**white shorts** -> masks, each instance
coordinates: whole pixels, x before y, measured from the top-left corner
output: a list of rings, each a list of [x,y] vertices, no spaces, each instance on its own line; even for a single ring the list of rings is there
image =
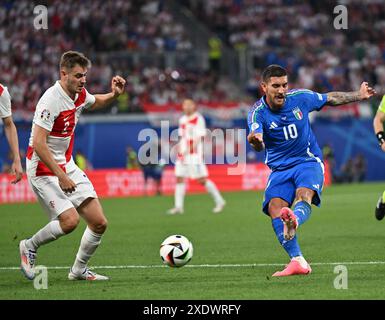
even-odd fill
[[[76,188],[74,192],[70,193],[66,193],[60,188],[57,176],[44,176],[28,177],[29,182],[40,203],[47,213],[51,221],[57,219],[60,214],[69,209],[78,207],[88,198],[97,198],[97,195],[91,182],[82,170],[76,166],[75,170],[67,173],[68,177],[76,184]]]
[[[175,166],[175,176],[178,177],[188,178],[193,179],[197,179],[205,177],[208,177],[208,171],[206,165],[203,163],[189,164],[185,164],[179,161],[176,161]]]

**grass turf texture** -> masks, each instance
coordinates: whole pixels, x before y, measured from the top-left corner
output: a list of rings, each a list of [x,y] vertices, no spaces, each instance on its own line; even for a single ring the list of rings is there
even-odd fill
[[[63,268],[48,270],[48,290],[35,290],[32,282],[24,278],[19,270],[10,268],[19,266],[18,242],[31,235],[48,222],[47,218],[38,204],[1,205],[0,260],[0,299],[224,299],[278,299],[283,296],[299,299],[382,299],[385,295],[385,262],[384,249],[385,221],[378,222],[374,217],[374,208],[380,195],[385,188],[385,183],[334,186],[324,189],[322,208],[313,208],[312,217],[299,230],[298,235],[303,255],[312,264],[313,272],[310,276],[297,276],[285,278],[271,278],[274,272],[282,269],[289,260],[275,237],[269,218],[261,213],[262,192],[244,192],[224,193],[228,205],[221,214],[212,214],[213,203],[208,194],[186,196],[185,203],[185,215],[168,216],[164,212],[173,205],[173,197],[160,197],[113,199],[102,199],[102,203],[110,226],[89,266],[122,266],[118,268],[100,268],[95,271],[111,276],[108,282],[67,281],[68,267],[72,264],[85,226],[83,221],[73,233],[39,249],[37,264],[49,267],[58,266]],[[194,248],[194,257],[186,267],[180,268],[163,267],[159,254],[160,243],[170,234],[183,234],[192,241]],[[370,264],[346,264],[348,272],[348,290],[336,290],[332,284],[338,275],[334,272],[335,262],[381,262]],[[142,268],[131,266],[147,266]]]

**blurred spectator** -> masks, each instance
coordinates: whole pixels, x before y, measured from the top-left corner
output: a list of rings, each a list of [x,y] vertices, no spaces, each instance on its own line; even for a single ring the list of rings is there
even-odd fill
[[[341,170],[340,175],[336,177],[336,182],[343,183],[362,182],[364,181],[366,176],[367,166],[365,157],[361,154],[357,154],[354,158],[347,159],[349,160],[341,166]]]
[[[139,162],[138,164],[137,154],[135,150],[130,146],[128,146],[126,150],[127,157],[126,166],[127,169],[139,169],[140,167]]]
[[[365,180],[367,168],[366,160],[363,154],[358,154],[353,160],[353,182],[362,182]]]
[[[336,166],[336,160],[335,162],[334,152],[330,144],[325,144],[322,149],[322,152],[324,161],[328,163],[332,177],[332,182],[335,182],[337,179],[338,181],[338,174]]]
[[[353,182],[354,172],[354,165],[353,160],[351,157],[350,159],[342,165],[340,174],[337,180],[337,182],[344,183],[349,183]]]
[[[209,58],[210,71],[215,72],[213,73],[219,74],[221,66],[220,63],[221,63],[222,51],[221,53],[222,49],[221,50],[222,43],[220,39],[214,34],[209,38],[208,42],[209,50],[208,52]]]
[[[93,170],[92,165],[80,149],[79,148],[76,152],[75,157],[75,162],[78,167],[82,170],[84,171],[87,170]]]

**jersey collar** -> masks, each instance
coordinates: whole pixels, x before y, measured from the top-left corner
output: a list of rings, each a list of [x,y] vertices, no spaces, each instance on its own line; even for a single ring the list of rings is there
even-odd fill
[[[285,102],[283,106],[280,110],[276,111],[273,110],[268,104],[266,100],[266,95],[264,95],[261,99],[262,102],[265,107],[266,105],[266,108],[270,111],[275,114],[283,111],[285,108],[287,100],[287,95],[285,98]]]
[[[58,79],[55,84],[55,85],[62,96],[67,100],[74,104],[74,103],[77,99],[78,97],[78,93],[75,94],[75,98],[74,100],[65,92],[60,83]]]

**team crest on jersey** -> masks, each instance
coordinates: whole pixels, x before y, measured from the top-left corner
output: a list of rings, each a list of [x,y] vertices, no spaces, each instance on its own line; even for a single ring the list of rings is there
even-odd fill
[[[45,109],[41,112],[41,115],[40,116],[43,121],[45,121],[49,120],[50,116],[50,114],[49,110]]]
[[[295,116],[296,119],[298,120],[302,120],[303,116],[303,114],[301,110],[300,111],[299,107],[297,107],[292,110],[292,111]]]

